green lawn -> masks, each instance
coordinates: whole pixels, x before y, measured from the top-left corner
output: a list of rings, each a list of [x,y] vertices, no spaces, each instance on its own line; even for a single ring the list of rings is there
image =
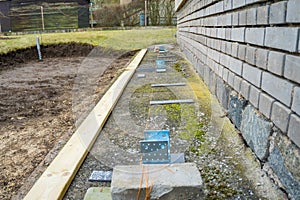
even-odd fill
[[[145,48],[149,46],[154,44],[169,43],[175,43],[176,41],[175,34],[177,29],[173,28],[164,28],[160,29],[149,29],[127,30],[98,31],[73,32],[67,33],[53,33],[35,34],[16,36],[0,36],[0,54],[19,49],[30,47],[36,45],[36,36],[40,37],[42,44],[52,44],[73,42],[84,43],[88,43],[96,46],[101,45],[99,46],[107,47],[120,50],[121,49],[125,50],[129,50]]]

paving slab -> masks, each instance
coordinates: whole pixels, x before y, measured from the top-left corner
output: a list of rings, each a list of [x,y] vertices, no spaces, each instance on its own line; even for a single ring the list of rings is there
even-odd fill
[[[110,192],[110,188],[108,187],[92,187],[88,189],[84,197],[84,200],[112,200],[111,194]]]

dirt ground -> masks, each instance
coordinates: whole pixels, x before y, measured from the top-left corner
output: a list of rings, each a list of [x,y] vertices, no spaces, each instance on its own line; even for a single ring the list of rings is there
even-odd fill
[[[87,45],[80,45],[72,43],[63,45],[42,46],[43,52],[43,61],[36,61],[36,53],[35,48],[31,48],[10,53],[0,56],[0,165],[0,199],[20,199],[30,188],[34,182],[48,165],[75,130],[75,125],[80,123],[80,119],[84,118],[84,113],[88,112],[102,95],[111,83],[130,60],[135,52],[119,52],[107,51]],[[82,82],[82,78],[91,74],[96,74],[95,78],[93,82]],[[86,93],[85,88],[93,88],[87,93],[92,93],[91,97],[88,101],[84,101]],[[79,100],[84,103],[78,104]]]

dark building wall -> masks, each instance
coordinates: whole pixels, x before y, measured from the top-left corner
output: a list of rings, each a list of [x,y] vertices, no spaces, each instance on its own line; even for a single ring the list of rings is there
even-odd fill
[[[89,27],[89,10],[88,6],[83,5],[79,5],[78,12],[78,28],[84,28]]]
[[[1,30],[2,32],[6,32],[10,31],[11,24],[9,15],[10,5],[10,1],[0,1],[0,20]]]

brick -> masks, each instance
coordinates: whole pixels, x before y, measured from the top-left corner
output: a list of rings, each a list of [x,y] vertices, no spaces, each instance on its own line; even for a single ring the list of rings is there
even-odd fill
[[[226,42],[225,41],[221,41],[221,49],[220,50],[225,53],[226,53]]]
[[[222,65],[218,64],[216,64],[217,66],[217,72],[218,76],[222,77],[223,73],[223,71],[224,67]]]
[[[267,65],[268,71],[269,71],[273,73],[281,76],[283,73],[283,69],[285,57],[285,54],[279,52],[271,51],[269,52],[268,63],[268,67]]]
[[[246,81],[244,79],[241,83],[240,90],[241,95],[246,99],[248,100],[249,98],[250,85],[251,84]]]
[[[262,93],[260,94],[259,103],[259,111],[264,114],[267,118],[270,118],[271,112],[271,110],[273,102],[275,102],[275,99],[264,93]]]
[[[228,67],[229,66],[230,56],[223,54],[221,54],[220,59],[220,64],[221,64],[226,67]]]
[[[243,28],[233,28],[231,32],[231,40],[239,42],[244,42],[245,40],[245,28],[241,27]]]
[[[223,68],[223,76],[222,77],[225,82],[229,82],[228,81],[229,70],[227,68]]]
[[[210,74],[210,68],[208,66],[204,65],[204,77],[203,78],[206,84],[208,85],[209,84]]]
[[[231,52],[232,56],[237,57],[238,55],[238,44],[236,43],[232,43],[231,51],[232,50]]]
[[[247,14],[246,10],[243,10],[239,12],[239,25],[241,26],[242,25],[246,25],[247,19]]]
[[[259,98],[261,91],[257,88],[255,86],[251,85],[250,87],[249,96],[249,101],[251,102],[254,107],[258,108]]]
[[[228,73],[228,83],[233,89],[234,84],[234,80],[235,74],[230,71]]]
[[[289,119],[289,116],[291,112],[291,110],[287,108],[287,107],[282,104],[278,102],[274,102],[276,103],[273,103],[271,114],[271,119],[276,126],[284,133],[288,132],[287,131]]]
[[[232,25],[235,26],[239,24],[239,13],[238,12],[234,12],[232,15]]]
[[[216,50],[219,50],[220,52],[221,48],[221,41],[219,40],[217,40],[215,41],[216,45]]]
[[[214,28],[212,28],[211,31],[210,36],[213,37],[217,37],[217,30]]]
[[[217,34],[218,38],[226,39],[225,38],[225,28],[218,28]]]
[[[268,57],[269,51],[267,50],[261,49],[257,49],[256,54],[256,66],[258,66],[258,67],[263,69],[267,69]]]
[[[284,76],[289,79],[298,83],[300,83],[300,57],[298,56],[287,55],[286,58],[284,72]]]
[[[233,8],[238,8],[244,6],[246,4],[245,0],[234,0],[233,3],[233,7],[231,8],[235,9]]]
[[[294,90],[294,94],[292,106],[292,110],[298,114],[299,116],[300,114],[300,87],[295,87]]]
[[[246,0],[246,5],[248,5],[259,2],[264,2],[267,0]]]
[[[249,25],[256,25],[256,8],[250,8],[252,9],[248,9],[247,12],[246,17],[247,15],[246,24]]]
[[[246,29],[245,38],[245,42],[252,44],[263,46],[264,44],[265,28],[248,28]]]
[[[262,89],[272,96],[274,97],[283,103],[288,106],[290,106],[291,102],[291,98],[293,86],[290,82],[284,79],[278,77],[274,75],[267,72],[263,72],[262,81]]]
[[[256,55],[255,57],[256,52],[256,48],[249,46],[247,46],[246,50],[246,54],[245,61],[253,65],[255,65],[255,59]]]
[[[297,47],[298,28],[288,27],[268,27],[266,30],[265,46],[279,49],[286,50],[291,52],[295,52],[297,51],[296,47]]]
[[[257,68],[252,66],[245,63],[243,65],[243,75],[242,75],[244,79],[245,79],[254,85],[259,88],[261,84],[261,82],[262,70],[261,70]]]
[[[225,3],[222,1],[220,2],[219,2],[215,5],[216,9],[215,7],[215,13],[218,13],[223,12],[224,8],[223,4]]]
[[[294,22],[299,23],[300,19],[300,11],[299,13],[300,7],[300,0],[289,0],[287,4],[287,16],[286,18],[287,22]]]
[[[294,114],[292,114],[290,118],[288,133],[289,138],[299,147],[300,147],[300,131],[299,133],[300,127],[300,117]]]
[[[241,81],[242,83],[242,78],[238,77],[240,76],[235,76],[234,80],[234,84],[233,88],[237,91],[239,92],[240,91]]]
[[[225,36],[226,40],[231,40],[231,28],[226,28],[225,32]]]
[[[207,56],[212,59],[215,59],[219,56],[215,56],[217,55],[215,50],[213,50],[210,48],[208,48],[207,52]]]
[[[224,15],[221,14],[217,16],[217,26],[224,26]]]
[[[230,55],[232,52],[232,47],[231,49],[232,45],[231,44],[233,43],[230,42],[226,42],[225,45],[225,52]]]
[[[223,3],[224,9],[224,11],[231,10],[232,8],[232,0],[224,0],[224,5]]]
[[[241,60],[245,60],[246,50],[246,46],[244,45],[239,45],[238,50],[238,58]]]
[[[246,0],[246,5],[247,5],[251,4],[255,2],[255,0]]]
[[[267,6],[258,7],[257,10],[257,24],[260,25],[265,25],[269,24],[269,5],[265,5]]]
[[[216,90],[216,74],[212,71],[210,71],[210,76],[208,85],[211,92],[211,93],[215,94]]]
[[[272,24],[280,24],[285,23],[286,7],[287,3],[284,1],[276,3],[275,3],[270,6],[270,10],[269,23]]]
[[[230,26],[232,25],[232,15],[233,14],[229,13],[225,15],[225,24],[223,25]]]
[[[229,64],[228,68],[232,71],[238,75],[242,75],[242,68],[243,62],[239,60],[232,57],[230,57]]]

